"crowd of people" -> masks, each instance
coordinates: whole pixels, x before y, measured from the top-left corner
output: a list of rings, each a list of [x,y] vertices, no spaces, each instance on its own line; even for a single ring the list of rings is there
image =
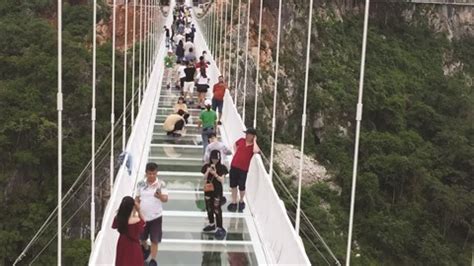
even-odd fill
[[[164,59],[164,67],[167,89],[176,91],[179,95],[172,112],[166,118],[163,124],[163,129],[169,138],[181,138],[185,132],[185,128],[191,119],[190,109],[201,109],[196,125],[201,132],[203,151],[203,165],[201,171],[204,183],[203,190],[208,223],[203,229],[204,234],[214,234],[214,238],[218,240],[226,239],[227,233],[223,224],[222,207],[227,201],[224,195],[224,186],[228,175],[231,191],[231,200],[227,207],[228,212],[243,212],[245,208],[244,200],[247,175],[252,157],[256,153],[260,152],[257,142],[257,133],[255,129],[249,127],[245,132],[245,137],[236,141],[231,149],[219,140],[219,132],[218,127],[221,123],[225,95],[227,87],[222,76],[218,77],[218,82],[212,86],[212,98],[207,98],[210,80],[207,70],[210,63],[206,59],[206,51],[197,59],[194,44],[196,29],[192,23],[190,11],[186,6],[180,5],[173,10],[173,23],[170,28],[164,27],[165,42],[168,52]],[[135,199],[127,196],[123,198],[111,228],[117,229],[120,235],[117,245],[116,265],[143,265],[145,260],[150,266],[157,265],[158,246],[162,239],[163,203],[168,202],[168,193],[165,183],[158,178],[158,164],[151,162],[146,165],[144,180],[140,181],[137,186]],[[229,155],[233,155],[231,162],[227,159]],[[147,244],[148,239],[152,245]]]

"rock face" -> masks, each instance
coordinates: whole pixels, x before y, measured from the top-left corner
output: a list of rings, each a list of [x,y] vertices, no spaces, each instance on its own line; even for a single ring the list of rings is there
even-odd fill
[[[287,174],[291,175],[296,182],[299,175],[300,152],[298,148],[292,145],[282,144],[275,144],[275,161],[282,169],[286,169],[288,171]],[[302,181],[303,185],[310,185],[317,182],[325,182],[329,181],[331,177],[324,166],[320,165],[318,161],[308,155],[304,155],[304,168],[303,172]]]

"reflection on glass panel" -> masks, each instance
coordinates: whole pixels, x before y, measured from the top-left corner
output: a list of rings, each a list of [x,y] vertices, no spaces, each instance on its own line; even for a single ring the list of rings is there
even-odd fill
[[[178,159],[183,158],[202,158],[203,154],[203,150],[201,146],[196,146],[196,148],[190,148],[178,146],[163,146],[155,147],[157,146],[154,146],[150,147],[150,156],[153,157],[165,157]]]
[[[191,211],[204,212],[206,211],[204,198],[204,194],[200,193],[174,193],[173,194],[171,190],[169,196],[169,201],[163,204],[164,210],[175,211]],[[230,202],[230,198],[227,198],[226,203],[222,207],[222,212],[227,212],[227,206]]]
[[[210,265],[214,266],[227,265],[240,266],[253,265],[257,265],[257,260],[255,254],[251,248],[251,246],[245,246],[233,248],[229,248],[229,250],[215,247],[217,245],[207,245],[212,247],[201,251],[196,251],[178,250],[180,251],[162,249],[167,244],[161,244],[159,249],[158,260],[158,265]]]
[[[214,240],[214,234],[204,233],[201,231],[208,223],[207,218],[203,217],[202,218],[196,217],[186,217],[166,216],[163,220],[163,239],[183,239],[206,240]],[[244,218],[223,218],[223,225],[227,232],[227,240],[240,241],[251,241],[248,229]]]

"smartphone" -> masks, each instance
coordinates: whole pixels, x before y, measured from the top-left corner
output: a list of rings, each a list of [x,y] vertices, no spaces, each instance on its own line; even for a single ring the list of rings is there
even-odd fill
[[[155,193],[156,193],[160,195],[161,195],[161,187],[160,187],[156,189]]]

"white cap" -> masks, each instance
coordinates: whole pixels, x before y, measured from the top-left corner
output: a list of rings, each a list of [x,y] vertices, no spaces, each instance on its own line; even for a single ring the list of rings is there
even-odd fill
[[[206,99],[204,103],[207,107],[208,106],[212,105],[212,101],[208,99]]]

